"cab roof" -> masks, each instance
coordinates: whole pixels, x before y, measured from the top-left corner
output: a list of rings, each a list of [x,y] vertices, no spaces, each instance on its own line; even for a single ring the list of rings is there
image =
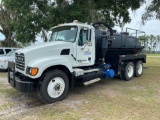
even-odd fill
[[[55,26],[49,29],[52,30],[55,28],[63,26],[73,26],[82,27],[86,27],[91,29],[94,28],[92,25],[90,25],[83,23],[63,23],[65,24],[60,24],[57,26]]]

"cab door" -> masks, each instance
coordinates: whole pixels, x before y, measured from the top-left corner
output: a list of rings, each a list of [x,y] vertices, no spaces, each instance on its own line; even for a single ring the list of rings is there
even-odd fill
[[[95,58],[94,57],[94,52],[95,54],[94,50],[95,52],[92,42],[94,42],[90,39],[92,39],[91,35],[92,37],[92,30],[88,28],[81,28],[79,33],[79,37],[77,43],[77,53],[76,51],[77,55],[76,57],[77,61],[77,65],[80,66],[86,66],[93,65],[94,63]]]

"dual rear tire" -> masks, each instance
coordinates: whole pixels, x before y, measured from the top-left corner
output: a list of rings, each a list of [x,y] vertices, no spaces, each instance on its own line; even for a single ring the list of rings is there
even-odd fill
[[[138,77],[142,75],[143,71],[143,64],[141,60],[137,61],[135,63],[131,62],[129,62],[122,67],[121,72],[121,79],[128,81],[132,79],[134,75],[135,76]]]
[[[142,61],[137,61],[135,64],[135,69],[134,76],[136,77],[140,77],[143,73],[143,65]]]

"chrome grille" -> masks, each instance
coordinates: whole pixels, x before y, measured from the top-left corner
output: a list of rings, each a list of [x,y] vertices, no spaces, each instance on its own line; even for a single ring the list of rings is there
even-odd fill
[[[18,54],[17,52],[15,55],[15,58],[16,68],[21,70],[24,71],[25,67],[25,57],[23,53]]]

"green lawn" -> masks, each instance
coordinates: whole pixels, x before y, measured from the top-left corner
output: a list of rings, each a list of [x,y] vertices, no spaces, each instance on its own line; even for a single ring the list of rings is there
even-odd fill
[[[152,56],[156,56],[160,57],[160,53],[158,54],[147,54],[147,56],[150,56],[148,57]]]
[[[1,71],[0,72],[0,78],[3,77],[7,77],[7,72]]]
[[[49,120],[53,119],[58,120],[115,120],[119,119],[126,120],[160,120],[160,57],[148,57],[145,66],[147,66],[147,69],[144,69],[143,76],[133,78],[133,80],[127,82],[119,79],[118,78],[114,79],[102,80],[98,82],[88,86],[77,87],[73,90],[69,92],[68,96],[62,101],[53,104],[47,105],[44,104],[32,94],[25,94],[18,92],[12,88],[6,83],[7,79],[0,80],[0,119],[9,119],[32,120]],[[0,76],[6,77],[6,73],[0,73]]]
[[[147,54],[147,61],[146,65],[149,66],[160,66],[160,54],[158,55],[153,54],[149,54],[148,56]]]

